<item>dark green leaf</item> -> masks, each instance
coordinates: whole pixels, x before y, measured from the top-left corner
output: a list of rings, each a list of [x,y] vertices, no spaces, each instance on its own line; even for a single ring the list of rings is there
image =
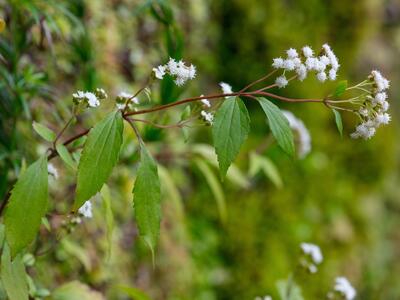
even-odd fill
[[[35,122],[33,122],[33,127],[36,132],[44,139],[50,142],[53,142],[55,139],[56,138],[56,134],[51,130],[45,126],[39,123]]]
[[[348,85],[347,80],[342,80],[344,81],[340,81],[337,86],[333,95],[335,97],[339,97],[343,95],[346,90],[346,89]]]
[[[232,98],[226,99],[218,110],[215,116],[212,128],[213,137],[215,149],[217,155],[220,168],[220,174],[222,178],[224,178],[229,167],[238,154],[241,146],[247,138],[250,128],[250,120],[248,112],[242,100],[238,97],[234,99]]]
[[[74,212],[82,206],[82,205],[99,191],[109,176],[118,159],[120,150],[122,144],[123,122],[120,111],[116,111],[111,113],[94,127],[89,133],[83,150],[81,156],[78,168],[76,195],[74,206]]]
[[[6,239],[10,247],[12,258],[30,243],[35,238],[40,226],[42,218],[46,213],[48,201],[48,182],[47,157],[43,156],[30,166],[27,169],[20,177],[14,187],[5,212]]]
[[[288,121],[279,108],[274,104],[270,101],[264,98],[258,98],[258,100],[267,117],[273,135],[276,139],[278,144],[286,153],[292,157],[294,157],[295,151],[293,134]]]
[[[141,158],[133,191],[135,216],[139,230],[139,234],[150,248],[154,258],[154,249],[157,243],[160,229],[161,214],[160,201],[161,203],[160,187],[160,183],[157,169],[157,165],[151,155],[147,150],[144,144],[141,144]]]
[[[22,260],[21,255],[16,256],[12,262],[11,258],[9,246],[5,243],[3,248],[3,252],[1,258],[1,278],[3,285],[10,300],[29,300],[28,293],[27,275],[26,273],[24,264]]]
[[[338,130],[341,136],[343,136],[343,125],[341,116],[340,112],[334,109],[332,109],[333,112],[335,116],[335,122]]]

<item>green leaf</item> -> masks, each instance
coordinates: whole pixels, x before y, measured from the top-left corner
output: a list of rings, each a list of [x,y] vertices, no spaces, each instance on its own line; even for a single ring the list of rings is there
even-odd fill
[[[47,157],[43,156],[30,166],[27,169],[19,178],[12,191],[5,213],[5,221],[6,238],[11,250],[12,258],[32,241],[33,241],[39,229],[42,218],[46,213],[48,201],[48,182]]]
[[[333,112],[335,116],[335,122],[338,130],[340,134],[340,136],[343,136],[343,125],[342,118],[340,112],[335,109],[332,109]]]
[[[215,116],[212,128],[213,137],[215,149],[217,155],[220,168],[220,174],[222,178],[224,178],[229,167],[238,154],[241,146],[247,138],[250,128],[250,120],[248,112],[242,100],[238,97],[224,100],[221,106],[218,110]]]
[[[110,175],[113,168],[117,162],[122,143],[123,125],[122,115],[118,110],[111,113],[101,121],[90,131],[83,150],[81,156],[78,168],[76,195],[73,211],[77,211],[83,204],[98,192]]]
[[[62,160],[67,166],[73,170],[76,170],[76,163],[69,152],[67,148],[62,144],[57,144],[56,147],[56,149],[59,155]]]
[[[217,179],[210,167],[208,166],[206,162],[198,158],[194,160],[194,161],[201,172],[204,176],[213,194],[216,201],[219,214],[220,217],[222,222],[225,223],[227,218],[226,202],[224,193],[220,183]]]
[[[151,300],[151,298],[142,291],[136,288],[124,286],[118,286],[118,289],[122,291],[128,295],[130,299],[137,300]]]
[[[111,195],[109,187],[105,184],[101,190],[102,201],[103,215],[106,222],[106,226],[107,246],[107,258],[109,259],[111,256],[112,247],[113,243],[112,241],[114,225],[114,218],[111,205]]]
[[[92,290],[86,285],[77,281],[72,281],[61,286],[56,289],[53,293],[51,299],[54,300],[104,300],[104,298],[99,292]]]
[[[347,88],[348,84],[347,80],[342,80],[344,81],[340,81],[337,86],[334,92],[333,96],[335,97],[339,97],[343,95]]]
[[[258,98],[258,100],[267,117],[273,136],[276,138],[278,144],[286,153],[292,157],[294,157],[295,151],[293,134],[288,121],[279,108],[274,104],[270,101],[264,98]]]
[[[304,300],[304,299],[302,295],[301,289],[290,277],[289,280],[281,280],[276,283],[281,300]]]
[[[56,134],[51,130],[45,126],[39,123],[35,122],[33,122],[33,127],[36,132],[44,139],[47,141],[52,142],[56,139]]]
[[[9,246],[5,243],[3,248],[3,252],[1,258],[1,278],[3,285],[10,300],[28,300],[28,289],[27,276],[24,265],[22,260],[21,255],[17,255],[13,261],[11,261],[11,258]]]
[[[154,258],[154,250],[158,240],[160,228],[161,214],[161,207],[160,183],[158,174],[157,165],[143,143],[141,145],[141,150],[140,164],[137,172],[137,176],[133,190],[135,217],[139,229],[139,233],[146,243],[149,246]]]
[[[283,184],[279,171],[272,161],[266,157],[264,157],[254,152],[253,151],[250,155],[250,164],[249,173],[251,176],[255,176],[259,171],[262,171],[272,182],[277,188],[282,188]]]

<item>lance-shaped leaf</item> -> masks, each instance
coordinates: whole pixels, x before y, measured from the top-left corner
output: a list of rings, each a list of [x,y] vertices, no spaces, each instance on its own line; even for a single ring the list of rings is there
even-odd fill
[[[216,113],[212,130],[215,149],[218,159],[220,170],[220,174],[222,178],[225,176],[229,167],[238,154],[241,146],[247,138],[250,128],[250,120],[248,112],[242,100],[239,97],[235,98],[226,99]]]
[[[43,156],[27,168],[25,172],[19,178],[12,191],[5,213],[5,226],[6,238],[11,250],[11,256],[13,257],[30,243],[33,241],[39,229],[42,217],[46,214],[48,199],[48,182],[47,157]]]
[[[160,189],[160,183],[158,174],[157,165],[143,143],[141,145],[141,151],[140,164],[137,172],[137,176],[133,190],[134,198],[134,208],[136,221],[138,226],[140,235],[149,246],[154,257],[154,250],[159,236],[161,216],[161,211],[160,204],[161,200]]]
[[[122,144],[123,124],[121,112],[117,111],[109,114],[90,131],[83,150],[81,156],[78,168],[76,195],[74,206],[74,212],[78,209],[89,199],[99,191],[109,176],[118,159],[120,150]]]
[[[11,258],[9,246],[5,243],[3,248],[3,252],[1,258],[1,275],[2,283],[10,300],[28,300],[29,297],[28,292],[27,276],[24,264],[22,260],[21,255],[19,255],[11,262]]]
[[[260,104],[266,115],[273,135],[277,141],[278,145],[289,155],[293,157],[295,153],[294,141],[293,134],[288,121],[279,108],[274,104],[270,101],[264,98],[257,98]]]
[[[32,124],[34,129],[41,137],[50,142],[54,141],[56,139],[56,135],[52,130],[41,124],[36,122],[32,122],[34,123]]]
[[[335,121],[336,125],[341,137],[343,136],[343,125],[342,118],[340,112],[335,109],[332,109],[333,112],[335,116]]]

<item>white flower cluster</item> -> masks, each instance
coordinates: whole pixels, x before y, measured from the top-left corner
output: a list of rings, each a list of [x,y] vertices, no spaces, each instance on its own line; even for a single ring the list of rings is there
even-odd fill
[[[292,130],[296,133],[297,133],[297,146],[298,154],[300,158],[304,158],[311,150],[311,137],[309,132],[302,121],[296,117],[290,111],[282,110],[282,112],[287,119]]]
[[[286,51],[288,57],[284,58],[280,57],[273,59],[272,68],[284,70],[284,74],[276,78],[275,82],[278,87],[282,88],[288,85],[288,81],[285,75],[285,71],[293,71],[297,74],[297,78],[302,81],[306,78],[309,72],[315,72],[318,80],[322,82],[326,81],[327,79],[336,80],[337,72],[340,66],[336,56],[328,44],[324,44],[318,57],[314,56],[314,52],[311,47],[307,46],[303,47],[301,53],[299,54],[296,49],[291,48]]]
[[[159,66],[153,69],[155,77],[159,79],[163,79],[166,74],[168,74],[175,78],[175,84],[179,86],[184,85],[187,81],[195,78],[196,74],[196,69],[194,65],[186,66],[184,62],[181,60],[177,62],[171,57],[167,64]]]
[[[214,116],[213,114],[204,110],[202,110],[200,114],[204,120],[205,121],[211,125],[213,124]],[[203,108],[210,108],[211,106],[211,104],[208,99],[202,99],[201,102],[203,106]],[[205,95],[201,95],[202,98]]]
[[[82,216],[87,218],[91,218],[93,217],[92,208],[92,203],[88,200],[79,208],[78,213],[82,215]]]
[[[309,261],[304,261],[302,262],[308,269],[311,273],[316,273],[317,271],[317,265],[321,263],[323,261],[323,257],[320,249],[317,245],[309,243],[302,243],[300,246],[302,251],[309,259]]]
[[[129,108],[132,109],[134,104],[139,104],[139,99],[133,95],[129,93],[123,91],[119,93],[116,99],[116,107],[119,109],[124,109],[126,104],[129,99],[130,101],[128,105]]]
[[[108,96],[104,90],[100,88],[97,88],[95,92],[90,92],[76,91],[78,92],[72,94],[73,100],[75,104],[85,104],[89,107],[98,107],[100,104],[100,100],[105,100]]]
[[[387,100],[387,90],[390,86],[390,82],[385,78],[382,75],[379,71],[373,70],[368,78],[368,84],[373,85],[363,104],[360,108],[358,112],[359,115],[363,121],[356,127],[356,131],[351,134],[351,137],[355,139],[359,138],[368,139],[375,135],[376,129],[382,125],[386,125],[391,121],[391,116],[386,112],[389,108],[389,104]]]
[[[354,288],[347,279],[348,278],[342,277],[337,277],[335,280],[334,291],[340,294],[346,300],[353,300],[356,296],[356,291]]]
[[[223,94],[231,94],[233,93],[232,88],[232,86],[227,83],[223,82],[220,82],[219,84],[222,90]],[[224,98],[230,98],[228,97],[230,96],[226,97]]]

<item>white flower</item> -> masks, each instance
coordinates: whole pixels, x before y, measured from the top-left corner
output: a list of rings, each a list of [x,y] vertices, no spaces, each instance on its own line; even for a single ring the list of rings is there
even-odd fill
[[[368,116],[369,114],[369,112],[367,108],[366,107],[362,107],[359,109],[359,113],[363,116]]]
[[[378,114],[375,119],[376,125],[377,127],[381,125],[385,125],[389,124],[391,120],[391,116],[387,113],[382,113],[384,114]]]
[[[153,71],[155,75],[155,77],[161,80],[162,80],[166,73],[165,70],[166,72],[166,66],[160,65],[156,68],[153,68]]]
[[[317,75],[317,79],[322,82],[326,81],[327,77],[326,73],[324,72],[319,72]]]
[[[381,104],[381,111],[386,112],[389,108],[389,103],[387,101],[383,101]]]
[[[87,98],[88,104],[91,107],[98,107],[100,105],[100,101],[97,98],[95,94],[90,92],[86,92],[85,95],[86,100]]]
[[[301,64],[296,70],[297,76],[298,74],[298,78],[301,82],[302,81],[307,77],[307,69],[305,65]]]
[[[78,212],[83,216],[87,218],[91,218],[93,217],[92,208],[92,204],[89,199],[79,208]]]
[[[297,53],[296,49],[290,48],[291,49],[287,50],[287,54],[288,58],[293,59],[298,57],[298,53]]]
[[[77,92],[72,94],[73,97],[76,98],[82,99],[85,98],[85,92],[81,91],[77,91]]]
[[[201,99],[201,101],[204,107],[206,107],[210,108],[211,106],[211,105],[208,99]],[[201,97],[205,96],[203,95],[199,96]]]
[[[122,98],[126,100],[127,100],[133,97],[133,95],[124,91],[123,91],[119,93],[117,97]]]
[[[372,101],[374,105],[378,104],[382,104],[387,98],[387,94],[385,92],[381,92],[376,94],[374,100]]]
[[[284,67],[284,60],[280,57],[276,58],[273,59],[272,67],[276,69],[280,69]]]
[[[303,53],[306,58],[311,57],[313,56],[314,52],[311,47],[307,46],[306,46],[302,48]]]
[[[317,66],[319,62],[317,58],[313,57],[308,57],[306,60],[305,64],[308,70],[310,71],[317,70]]]
[[[214,117],[212,113],[207,113],[206,111],[202,110],[201,113],[201,115],[205,121],[212,125],[213,123],[213,121]]]
[[[309,243],[302,243],[301,246],[303,253],[310,256],[314,264],[319,264],[323,261],[323,257],[320,249],[317,245]]]
[[[332,69],[329,70],[329,79],[332,81],[336,80],[337,75],[337,71],[336,70],[332,68]]]
[[[56,179],[58,179],[58,171],[52,163],[48,163],[47,169],[49,174],[53,176]]]
[[[275,83],[279,88],[282,88],[288,85],[288,81],[284,75],[277,77]]]
[[[298,137],[298,144],[297,148],[298,150],[298,154],[300,158],[304,158],[311,150],[311,136],[309,132],[302,121],[296,117],[290,111],[282,110],[282,111],[284,115],[287,119],[292,130],[296,132]]]
[[[372,76],[376,85],[378,92],[381,92],[389,88],[390,86],[390,81],[389,81],[385,78],[382,75],[379,71],[375,70],[374,69],[371,73]]]
[[[334,290],[340,294],[346,299],[344,300],[352,300],[354,299],[356,295],[356,291],[354,288],[347,279],[348,278],[342,277],[337,277],[335,280]]]
[[[376,128],[371,126],[372,124],[365,122],[363,123],[362,123],[356,127],[356,131],[351,134],[350,136],[355,139],[358,138],[370,139],[370,138],[374,136],[376,132]]]
[[[288,59],[284,60],[283,68],[288,71],[291,71],[295,69],[295,62],[291,59]]]
[[[219,84],[222,90],[223,94],[231,94],[233,93],[231,85],[228,85],[230,84],[224,82],[220,82]],[[226,97],[224,98],[228,98],[230,97]]]

